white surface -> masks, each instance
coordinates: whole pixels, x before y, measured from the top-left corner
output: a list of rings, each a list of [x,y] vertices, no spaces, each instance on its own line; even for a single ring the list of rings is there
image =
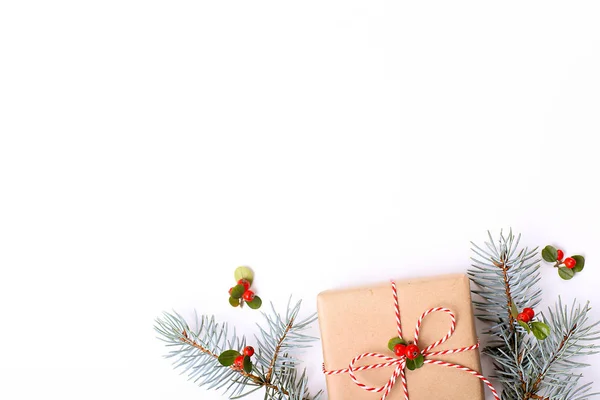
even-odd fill
[[[589,262],[584,274],[565,284],[550,267],[544,268],[545,301],[550,302],[558,295],[592,300],[594,318],[600,319],[598,178],[597,139],[600,129],[600,5],[596,2],[428,2],[410,4],[376,1],[166,2],[120,1],[1,2],[0,11],[0,306],[0,399],[218,399],[222,396],[196,387],[172,370],[152,330],[153,319],[163,310],[213,313],[251,335],[260,313],[229,309],[226,294],[234,267],[244,263],[255,268],[259,295],[281,306],[290,293],[305,300],[305,313],[315,310],[315,294],[325,289],[401,277],[465,271],[469,260],[469,240],[484,241],[486,230],[512,227],[523,234],[526,245],[558,244],[570,253],[585,253]],[[319,345],[305,356],[315,390],[324,386]],[[600,356],[584,374],[600,390]]]

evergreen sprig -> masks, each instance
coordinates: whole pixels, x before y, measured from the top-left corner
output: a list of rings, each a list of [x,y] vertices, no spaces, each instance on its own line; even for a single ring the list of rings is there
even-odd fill
[[[488,231],[489,241],[480,246],[473,243],[472,268],[467,272],[477,288],[472,292],[480,297],[473,302],[477,311],[476,316],[487,324],[487,329],[484,333],[490,335],[491,339],[484,351],[493,361],[496,370],[495,377],[503,385],[502,400],[583,400],[599,393],[590,393],[591,383],[580,385],[581,368],[588,365],[577,361],[577,357],[596,353],[598,348],[594,341],[600,339],[600,333],[596,328],[599,322],[589,322],[589,302],[582,306],[575,301],[571,307],[565,307],[559,297],[555,306],[548,309],[548,316],[540,312],[540,319],[550,327],[550,333],[545,340],[539,340],[520,326],[514,314],[514,309],[534,308],[540,304],[542,292],[538,285],[540,279],[538,249],[519,248],[520,236],[515,237],[511,231],[506,237],[502,232],[496,243]]]
[[[182,369],[181,373],[187,373],[189,379],[206,388],[222,390],[232,399],[241,398],[264,387],[266,400],[288,399],[293,400],[317,400],[321,395],[321,391],[312,397],[308,390],[308,380],[305,371],[298,372],[298,361],[292,354],[307,346],[309,342],[317,339],[304,333],[316,319],[316,314],[302,320],[298,318],[301,301],[292,306],[289,301],[284,317],[277,313],[272,305],[272,315],[263,314],[266,320],[266,329],[259,325],[260,335],[255,337],[257,342],[256,361],[250,373],[228,366],[221,365],[218,360],[219,354],[229,349],[243,349],[246,345],[246,337],[236,335],[236,330],[230,331],[227,323],[217,323],[214,317],[196,315],[195,329],[191,328],[184,318],[177,313],[165,313],[155,321],[155,330],[159,333],[159,337],[171,349],[165,357],[175,359],[173,368]]]

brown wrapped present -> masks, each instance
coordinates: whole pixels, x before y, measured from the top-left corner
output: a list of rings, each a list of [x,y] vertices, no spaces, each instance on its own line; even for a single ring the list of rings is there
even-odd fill
[[[358,288],[325,291],[318,295],[318,308],[328,392],[330,400],[378,400],[385,394],[388,400],[405,400],[405,387],[411,400],[443,399],[448,400],[484,400],[482,380],[495,392],[483,377],[478,374],[481,370],[474,321],[470,292],[469,281],[466,275],[460,274],[432,278],[416,279],[395,282],[403,340],[411,343],[415,338],[415,328],[419,322],[418,346],[421,351],[438,354],[424,355],[425,364],[414,370],[403,368],[408,361],[405,357],[397,357],[388,348],[388,340],[399,336],[392,285],[388,283]],[[359,355],[366,356],[356,362],[351,371],[347,370],[352,360]],[[454,349],[463,349],[459,353],[443,354],[436,353]],[[373,365],[386,363],[393,365],[372,368]],[[434,310],[420,321],[424,311]],[[402,385],[402,370],[408,383]],[[451,326],[455,327],[453,334],[447,338]],[[377,393],[367,389],[383,388]],[[454,325],[449,309],[455,317]],[[372,369],[360,368],[369,365]],[[395,373],[398,379],[391,379]]]

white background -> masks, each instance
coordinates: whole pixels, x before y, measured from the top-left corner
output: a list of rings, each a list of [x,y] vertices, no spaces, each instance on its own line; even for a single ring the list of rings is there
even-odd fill
[[[304,299],[304,315],[316,310],[315,297],[321,290],[389,279],[465,271],[469,263],[469,241],[483,242],[487,231],[513,227],[529,246],[553,244],[588,257],[585,272],[564,283],[548,265],[542,270],[546,304],[560,295],[599,303],[598,135],[600,131],[600,7],[597,2],[430,1],[405,4],[394,1],[104,1],[5,1],[0,3],[0,393],[2,399],[221,399],[222,395],[196,387],[172,369],[151,327],[162,309],[213,314],[251,336],[261,313],[231,308],[226,301],[235,266],[246,264],[255,268],[257,293],[281,309],[289,295]],[[314,391],[324,387],[319,344],[304,356]],[[584,381],[595,380],[594,390],[600,390],[600,357],[590,358]],[[600,320],[600,307],[595,307],[592,318]]]

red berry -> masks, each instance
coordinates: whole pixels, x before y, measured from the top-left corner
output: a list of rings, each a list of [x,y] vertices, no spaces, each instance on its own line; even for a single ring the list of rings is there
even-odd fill
[[[234,367],[241,370],[243,367],[244,360],[244,356],[243,355],[239,355],[241,356],[236,357],[234,361]]]
[[[563,251],[559,249],[558,251],[557,249],[557,259],[558,261],[562,261],[564,256],[564,252]]]
[[[406,346],[406,352],[405,354],[407,358],[413,360],[419,356],[420,352],[419,347],[414,344],[409,344],[411,345]]]
[[[564,261],[565,266],[570,269],[574,268],[576,264],[576,260],[575,259],[571,257],[567,257]]]
[[[524,308],[523,311],[523,313],[528,315],[530,321],[531,320],[534,318],[535,314],[534,310],[531,308]]]
[[[394,347],[394,351],[395,355],[399,357],[407,355],[406,354],[406,345],[402,344],[396,344]]]
[[[531,321],[529,314],[528,314],[524,312],[518,314],[517,319],[519,321],[527,323]]]
[[[254,348],[251,346],[246,346],[243,350],[243,355],[245,356],[252,357],[254,354]]]
[[[232,286],[229,290],[229,294],[231,295],[233,288]]]
[[[248,290],[250,286],[250,282],[248,280],[244,279],[240,279],[237,283],[239,285],[240,285],[244,286],[244,290],[246,291]]]
[[[249,302],[250,302],[254,299],[255,295],[253,291],[249,290],[248,290],[244,292],[243,296],[242,296],[244,301]]]

